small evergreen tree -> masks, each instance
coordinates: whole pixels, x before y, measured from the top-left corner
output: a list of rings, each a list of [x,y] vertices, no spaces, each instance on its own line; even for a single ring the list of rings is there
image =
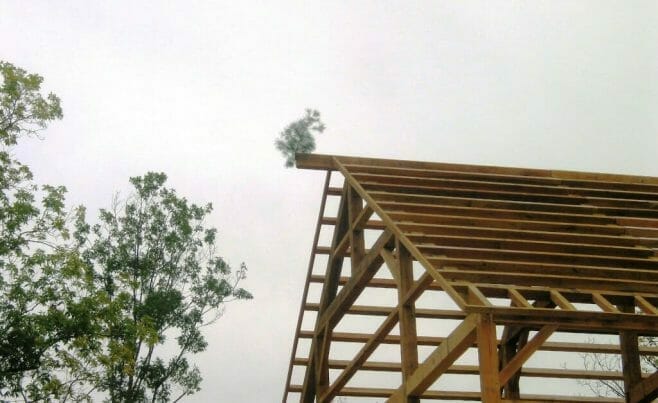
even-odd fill
[[[276,148],[282,153],[286,160],[284,166],[289,167],[294,166],[296,153],[309,153],[315,150],[316,145],[313,132],[318,134],[324,132],[325,126],[321,121],[319,111],[310,109],[306,109],[304,117],[291,123],[280,133],[279,137],[275,142]]]

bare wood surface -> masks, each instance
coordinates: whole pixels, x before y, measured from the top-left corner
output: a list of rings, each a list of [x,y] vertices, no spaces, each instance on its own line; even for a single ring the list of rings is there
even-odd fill
[[[543,351],[552,351],[578,353],[613,354],[620,354],[620,346],[616,344],[590,343],[564,342],[547,342],[540,346],[538,350]],[[365,343],[371,335],[366,333],[356,333],[334,332],[332,336],[335,342]],[[439,346],[445,339],[445,337],[437,336],[418,336],[418,345],[431,346]],[[640,346],[640,354],[650,356],[658,356],[658,347],[646,346]],[[399,344],[399,336],[395,335],[390,335],[383,339],[382,343],[391,344]],[[312,331],[300,331],[300,338],[312,338]]]
[[[650,376],[639,382],[633,386],[630,392],[630,395],[628,400],[632,403],[647,403],[651,402],[658,397],[658,371]]]
[[[565,379],[610,380],[616,380],[623,381],[623,372],[619,371],[605,371],[577,370],[557,368],[538,368],[522,367],[521,374],[525,377]],[[401,364],[397,362],[371,361],[366,361],[361,366],[361,371],[386,372],[401,372]],[[462,365],[454,364],[447,369],[445,374],[479,375],[481,369],[476,365]],[[345,369],[352,362],[347,360],[330,360],[329,365],[331,369]],[[309,362],[307,358],[295,358],[294,365],[306,366]],[[652,374],[643,374],[644,379]]]
[[[591,401],[595,399],[526,395],[520,389],[519,376],[543,376],[564,379],[625,379],[629,401],[648,401],[657,393],[658,375],[643,378],[637,363],[641,354],[658,355],[658,349],[636,345],[639,336],[658,335],[658,179],[640,176],[392,160],[339,156],[299,155],[297,167],[341,172],[345,180],[343,190],[325,184],[324,196],[341,195],[338,218],[320,217],[317,225],[335,226],[331,247],[314,243],[313,254],[328,254],[328,272],[323,276],[309,274],[308,283],[321,283],[324,287],[318,302],[304,299],[300,312],[319,311],[313,331],[298,329],[295,339],[312,338],[308,359],[295,357],[296,343],[289,365],[306,365],[305,382],[299,389],[305,403],[316,398],[323,403],[342,395],[389,397],[389,401],[416,402],[420,398],[518,402],[543,401]],[[535,351],[600,352],[623,355],[623,372],[523,368],[523,364]],[[429,305],[419,308],[400,299],[397,307],[353,304],[362,290],[395,289],[399,297],[408,294],[413,276],[407,266],[421,271],[429,302],[449,297],[456,308]],[[399,372],[402,384],[397,390],[349,387],[347,382],[358,369]],[[482,393],[429,391],[429,387],[441,373],[480,374]],[[333,328],[344,315],[385,317],[382,330],[370,334],[349,331],[333,332]],[[620,345],[553,342],[545,341],[558,327],[561,333],[620,334]],[[413,325],[416,318],[458,321],[462,323],[447,337],[418,335]],[[400,362],[368,362],[368,357],[380,343],[401,345]],[[362,350],[351,360],[329,359],[331,343],[363,342]],[[454,365],[453,359],[472,347],[478,348],[478,366]],[[397,244],[383,241],[366,248],[366,231],[381,231]],[[423,345],[438,346],[424,363],[417,364],[417,347]],[[372,277],[382,263],[386,262],[392,278]],[[344,257],[349,257],[352,264],[350,276],[340,276]],[[336,381],[329,385],[329,369],[343,369]],[[495,340],[495,325],[504,326],[503,340]],[[477,318],[480,325],[466,331],[470,318]],[[289,374],[284,399],[293,388]],[[388,334],[399,320],[400,334]],[[414,283],[414,299],[423,293]],[[539,332],[528,341],[528,333]]]
[[[343,164],[354,165],[397,167],[468,172],[487,173],[528,177],[538,177],[562,179],[574,179],[582,181],[592,181],[625,184],[637,184],[658,185],[658,178],[644,176],[570,171],[505,167],[432,162],[356,157],[315,154],[296,154],[296,168],[307,169],[336,170],[335,160],[340,160]]]
[[[496,327],[492,316],[487,314],[478,316],[477,327],[478,361],[480,368],[480,383],[481,399],[483,403],[496,403],[500,402],[501,396],[501,384],[505,384],[508,380],[499,375],[499,366],[496,333]]]
[[[553,333],[558,327],[554,325],[548,325],[541,328],[539,332],[522,347],[506,365],[500,372],[500,383],[504,384],[508,382],[516,372],[520,370],[522,366],[527,360]]]
[[[454,363],[475,340],[478,315],[471,315],[466,317],[462,323],[453,331],[441,345],[430,354],[396,393],[402,398],[406,398],[406,396],[416,396],[420,397],[438,378],[442,374]],[[400,401],[394,399],[390,401]]]
[[[571,396],[540,395],[532,394],[528,394],[519,399],[509,400],[501,400],[505,403],[561,403],[568,402],[591,403],[623,403],[624,399],[593,397]],[[445,391],[429,390],[424,393],[422,398],[430,400],[467,401],[480,401],[480,395],[478,392],[458,391]],[[341,392],[339,396],[366,397],[377,398],[386,398],[396,391],[394,389],[380,388],[370,388],[346,387]],[[289,391],[294,392],[299,391],[300,385],[292,385]]]
[[[405,383],[412,375],[418,367],[418,347],[416,323],[415,310],[415,301],[411,300],[404,301],[406,294],[410,292],[414,284],[413,273],[413,258],[404,245],[397,239],[396,246],[398,257],[399,281],[398,296],[400,343],[402,382]],[[406,396],[406,403],[420,403],[419,398],[415,396]]]

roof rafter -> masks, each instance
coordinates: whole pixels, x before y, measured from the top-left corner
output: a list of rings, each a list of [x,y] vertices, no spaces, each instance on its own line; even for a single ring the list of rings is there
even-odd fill
[[[658,376],[642,374],[636,363],[641,355],[658,355],[658,349],[638,345],[638,336],[658,334],[658,177],[393,160],[310,154],[297,156],[297,167],[335,172],[345,180],[342,189],[331,185],[327,175],[283,401],[288,401],[289,393],[301,393],[301,402],[328,402],[337,395],[388,397],[390,401],[417,402],[419,398],[480,400],[485,402],[524,401],[579,401],[572,396],[531,396],[520,392],[518,377],[623,380],[629,400],[645,401],[658,395]],[[628,362],[621,373],[586,369],[523,368],[529,358],[544,351],[619,353]],[[352,386],[357,371],[399,372],[401,385],[393,390]],[[438,393],[431,385],[443,374],[479,374],[480,389]],[[620,345],[551,342],[553,333],[614,334],[621,336]],[[415,322],[420,319],[448,323],[449,336],[426,334]],[[369,357],[383,345],[400,345],[398,360],[370,361]],[[453,364],[470,348],[478,348],[478,365]],[[362,343],[359,351],[349,359],[339,358],[345,343]],[[321,245],[318,238],[321,227],[334,228],[331,246]],[[323,276],[313,270],[313,260],[327,254],[327,270]],[[336,216],[325,213],[326,199],[340,196]],[[302,328],[303,315],[316,311],[314,331]],[[374,330],[365,331],[356,317],[380,319]],[[296,385],[292,378],[293,367],[305,369],[304,383]],[[299,356],[299,340],[311,340],[307,357]],[[323,284],[319,301],[310,296],[309,286]],[[436,348],[421,361],[418,348],[427,344]],[[503,340],[496,339],[496,327],[504,327]],[[377,301],[373,306],[359,302],[370,298]],[[394,298],[386,289],[397,290]],[[329,373],[340,369],[336,377]]]

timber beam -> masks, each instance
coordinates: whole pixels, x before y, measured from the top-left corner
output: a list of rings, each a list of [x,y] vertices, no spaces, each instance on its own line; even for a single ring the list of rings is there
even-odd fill
[[[642,345],[643,336],[658,336],[658,178],[623,175],[305,154],[297,155],[297,167],[327,171],[322,202],[283,400],[287,401],[288,392],[299,392],[303,403],[328,403],[338,396],[385,397],[391,402],[416,403],[423,399],[468,400],[491,402],[647,402],[658,397],[658,374],[642,374],[641,358],[658,355],[658,348]],[[520,389],[520,376],[575,380],[623,381],[625,399],[527,395]],[[622,371],[599,371],[583,366],[573,369],[523,367],[534,354],[541,351],[612,354],[621,358]],[[431,390],[434,383],[444,374],[479,375],[479,389],[459,392]],[[370,376],[400,376],[400,386],[395,389],[359,387],[354,375],[360,370],[372,371]],[[620,344],[548,342],[555,334],[618,335]],[[399,345],[399,358],[372,362],[370,357],[382,344]],[[325,200],[335,196],[340,197],[336,217],[324,215]],[[292,366],[306,366],[302,385],[292,385]],[[297,341],[310,338],[306,358],[297,357]],[[450,335],[436,336],[436,321],[447,321]],[[319,232],[332,228],[331,245],[319,243]],[[323,276],[311,269],[314,258],[327,263]],[[378,320],[378,327],[373,332],[359,333],[367,320]],[[328,181],[333,170],[344,177],[341,189]],[[475,349],[465,358],[478,361],[461,366],[454,362],[470,349]],[[313,316],[313,331],[301,329],[305,314]],[[419,360],[419,346],[433,346],[424,360]],[[343,343],[359,343],[356,353],[346,359],[342,355],[354,347]],[[355,305],[358,298],[368,298],[374,305]],[[337,378],[328,376],[330,369],[339,371]],[[500,341],[495,334],[503,328]],[[384,264],[389,272],[379,272]]]

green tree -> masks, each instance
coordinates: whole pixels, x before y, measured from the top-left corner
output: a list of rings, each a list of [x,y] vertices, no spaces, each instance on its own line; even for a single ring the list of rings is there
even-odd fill
[[[247,273],[244,263],[233,274],[228,263],[216,253],[216,230],[204,227],[203,220],[212,210],[211,204],[200,206],[190,203],[165,186],[166,176],[161,173],[149,173],[144,176],[131,178],[136,193],[127,200],[115,203],[112,209],[101,210],[99,224],[92,227],[79,226],[75,238],[88,240],[88,246],[83,254],[85,261],[93,270],[95,289],[99,291],[103,303],[102,328],[106,337],[100,350],[89,358],[96,367],[99,390],[107,392],[110,401],[175,401],[200,389],[201,373],[187,360],[188,356],[205,350],[207,343],[200,330],[218,319],[226,302],[236,299],[250,299],[252,294],[237,286]],[[157,348],[167,344],[167,354]],[[169,337],[176,339],[167,343]]]
[[[285,166],[290,167],[294,166],[296,153],[309,153],[315,150],[316,145],[313,132],[319,134],[324,131],[325,125],[321,122],[319,110],[306,109],[305,116],[291,123],[280,133],[279,137],[275,142],[275,146],[283,155],[286,159]]]
[[[244,263],[231,275],[231,268],[216,252],[216,230],[203,226],[203,220],[211,211],[211,205],[196,206],[164,186],[166,175],[153,173],[130,179],[136,194],[122,202],[115,202],[111,210],[101,210],[98,225],[88,225],[83,207],[68,211],[65,207],[65,188],[50,186],[37,187],[28,167],[13,158],[12,149],[21,137],[38,134],[51,121],[62,117],[59,99],[51,94],[45,97],[39,94],[42,78],[0,61],[1,78],[0,99],[0,401],[7,399],[30,401],[90,401],[104,395],[106,401],[175,401],[199,390],[201,379],[198,369],[188,361],[189,355],[205,350],[207,343],[200,330],[221,317],[224,303],[234,299],[248,299],[252,296],[238,285],[247,272]]]
[[[0,139],[4,146],[15,145],[19,137],[28,134],[34,134],[47,127],[48,123],[63,116],[59,98],[51,92],[44,98],[40,91],[43,78],[36,74],[29,74],[24,70],[4,61],[0,61],[0,72],[2,79],[0,90]]]
[[[70,232],[69,224],[79,212],[67,212],[64,203],[65,188],[52,186],[37,187],[27,166],[13,158],[12,151],[19,138],[36,134],[54,120],[62,118],[62,112],[59,99],[53,93],[44,97],[40,92],[43,78],[5,62],[0,62],[0,192],[0,396],[37,400],[45,396],[57,397],[65,394],[70,380],[63,380],[54,370],[74,361],[64,350],[82,335],[92,333],[93,304],[83,291],[87,285],[81,270],[81,262],[74,248],[69,244]]]

